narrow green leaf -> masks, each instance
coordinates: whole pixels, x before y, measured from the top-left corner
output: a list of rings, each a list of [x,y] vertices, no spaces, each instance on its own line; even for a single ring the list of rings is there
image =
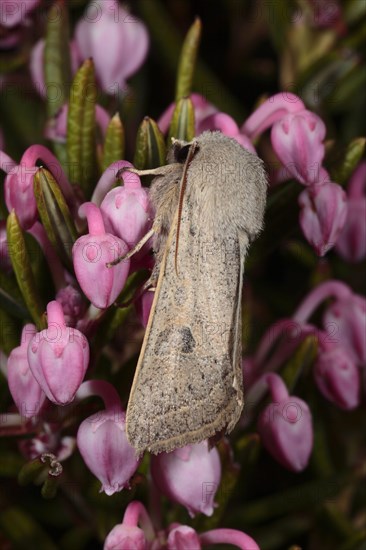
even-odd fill
[[[172,138],[188,141],[192,140],[195,134],[195,117],[193,104],[190,98],[182,98],[177,103],[173,115],[169,130],[168,141],[169,145]]]
[[[197,17],[189,30],[184,41],[181,52],[178,69],[176,88],[175,101],[179,101],[181,99],[190,95],[195,69],[198,50],[200,42],[202,27],[201,20]]]
[[[68,267],[72,266],[71,252],[72,246],[77,238],[77,233],[73,219],[61,190],[51,173],[46,168],[40,168],[34,176],[34,192],[40,217],[50,241],[63,261]]]
[[[118,113],[116,113],[112,118],[108,126],[104,143],[102,167],[102,171],[106,170],[113,162],[124,159],[125,151],[125,136],[124,127]]]
[[[299,346],[281,371],[281,375],[290,392],[291,392],[295,386],[298,379],[303,371],[307,372],[308,370],[313,364],[317,355],[318,344],[315,336],[309,335]]]
[[[84,192],[85,198],[89,198],[94,183],[93,178],[96,172],[96,138],[95,133],[96,129],[95,116],[96,92],[94,65],[92,59],[87,59],[77,73],[71,86],[68,117],[68,125],[67,144],[68,160],[70,171],[70,178],[73,183],[79,185]]]
[[[365,150],[366,142],[366,138],[364,137],[354,138],[348,145],[347,148],[343,151],[341,160],[331,169],[332,180],[338,184],[343,185],[347,183],[353,172],[362,158]]]
[[[7,221],[7,237],[9,252],[17,282],[24,299],[25,303],[32,318],[38,329],[45,329],[45,322],[43,318],[43,313],[45,309],[40,297],[32,270],[29,255],[25,241],[23,232],[21,228],[17,216],[13,210],[9,215]]]
[[[154,168],[162,165],[165,163],[166,149],[164,137],[157,124],[154,120],[149,117],[145,117],[139,128],[137,136],[134,160],[134,166],[139,169],[145,169]]]
[[[68,10],[65,4],[64,0],[57,0],[50,9],[47,16],[47,23],[44,56],[44,68],[46,88],[47,106],[48,116],[51,117],[55,116],[59,110],[68,100],[71,81],[71,67],[69,41],[69,29]]]

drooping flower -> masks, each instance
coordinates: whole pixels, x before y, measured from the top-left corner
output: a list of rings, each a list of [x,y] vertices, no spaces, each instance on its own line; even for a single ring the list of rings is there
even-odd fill
[[[306,238],[313,247],[319,256],[324,256],[335,244],[345,224],[347,215],[347,198],[345,193],[339,185],[332,183],[326,183],[322,185],[309,187],[301,193],[299,197],[300,213],[300,224],[303,232]]]
[[[258,423],[258,428],[263,444],[270,454],[282,465],[290,470],[297,472],[304,470],[307,466],[313,445],[312,417],[308,405],[298,397],[290,396],[282,379],[277,374],[271,373],[264,376],[269,386],[272,401],[261,413]]]
[[[28,324],[23,327],[20,346],[13,349],[9,356],[7,364],[7,372],[9,389],[16,405],[21,415],[26,418],[31,418],[37,416],[46,400],[46,396],[44,392],[34,376],[30,368],[27,355],[29,343],[37,331],[35,325]]]
[[[77,279],[84,293],[95,306],[102,309],[108,307],[116,300],[124,285],[128,275],[130,264],[130,260],[125,260],[112,267],[106,265],[128,252],[128,246],[123,240],[111,234],[106,232],[100,210],[96,205],[90,202],[82,205],[79,210],[80,215],[86,215],[88,222],[89,233],[81,237],[74,243],[72,251],[74,268]]]
[[[28,362],[33,375],[48,398],[54,403],[60,405],[65,405],[73,401],[75,394],[82,382],[89,363],[89,346],[85,337],[80,331],[66,326],[62,306],[56,301],[51,301],[47,307],[47,314],[48,328],[34,335],[28,346]]]
[[[77,25],[75,33],[75,39],[80,55],[83,60],[92,56],[94,62],[97,78],[104,92],[113,94],[124,89],[128,78],[138,70],[144,61],[148,50],[149,38],[145,25],[139,20],[133,16],[116,0],[97,0],[89,3],[82,18]]]
[[[209,450],[207,440],[203,442],[181,448],[169,453],[162,453],[152,457],[151,467],[153,478],[159,490],[172,500],[186,507],[192,517],[197,513],[203,513],[209,516],[213,513],[215,496],[221,477],[221,467],[219,455],[216,447]]]

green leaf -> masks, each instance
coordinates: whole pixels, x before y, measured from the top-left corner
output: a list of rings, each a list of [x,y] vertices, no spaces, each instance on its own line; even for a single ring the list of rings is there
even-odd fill
[[[124,159],[125,151],[125,134],[122,122],[118,113],[116,113],[111,120],[107,129],[104,143],[102,167],[102,171],[106,170],[113,162]]]
[[[13,210],[9,215],[7,221],[7,237],[9,253],[18,285],[31,316],[34,322],[39,330],[46,328],[45,322],[43,315],[45,308],[40,297],[32,270],[29,255],[25,241],[23,232],[21,228],[17,216]]]
[[[197,56],[201,37],[202,25],[200,19],[196,18],[189,30],[184,41],[181,52],[178,69],[177,78],[175,100],[176,102],[185,97],[190,96],[195,69]]]
[[[77,73],[71,86],[68,117],[67,147],[69,168],[70,168],[70,179],[74,184],[78,184],[83,191],[86,199],[90,197],[95,182],[96,166],[96,124],[95,120],[96,90],[94,65],[92,59],[87,59]]]
[[[44,550],[57,550],[57,548],[47,534],[37,522],[21,508],[15,507],[9,507],[3,510],[0,516],[0,527],[7,538],[17,550],[28,550],[31,548],[38,548]]]
[[[281,371],[281,375],[290,393],[291,393],[297,382],[301,374],[308,371],[313,364],[317,355],[318,343],[317,338],[310,334],[299,346]]]
[[[195,134],[195,117],[193,104],[190,98],[183,98],[178,101],[174,110],[169,130],[168,141],[169,145],[172,138],[188,141],[192,140]]]
[[[57,0],[50,9],[47,16],[47,22],[44,55],[44,70],[46,87],[47,109],[49,118],[55,116],[61,107],[68,101],[71,79],[71,68],[69,38],[69,29],[68,10],[63,0]]]
[[[352,140],[339,156],[342,158],[330,170],[332,181],[344,186],[348,181],[361,159],[365,151],[366,139],[365,137],[360,137]]]
[[[53,246],[65,264],[72,269],[71,247],[77,238],[77,233],[72,216],[60,188],[51,173],[46,168],[40,168],[34,176],[34,192],[40,217],[48,237]]]
[[[145,117],[139,128],[137,136],[134,160],[134,166],[139,169],[145,169],[154,168],[165,164],[166,148],[163,135],[155,121],[149,117]]]

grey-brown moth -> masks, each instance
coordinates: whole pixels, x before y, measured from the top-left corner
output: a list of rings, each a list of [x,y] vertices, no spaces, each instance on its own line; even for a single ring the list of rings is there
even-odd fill
[[[130,442],[139,454],[146,450],[156,454],[201,441],[223,431],[230,432],[238,422],[243,406],[241,356],[241,310],[244,261],[249,245],[262,229],[266,197],[267,180],[262,161],[235,141],[219,132],[205,132],[189,143],[176,140],[168,154],[168,165],[153,170],[135,173],[155,175],[151,188],[151,198],[157,214],[151,233],[156,260],[151,282],[155,287],[155,295],[132,386],[127,411],[127,435]]]

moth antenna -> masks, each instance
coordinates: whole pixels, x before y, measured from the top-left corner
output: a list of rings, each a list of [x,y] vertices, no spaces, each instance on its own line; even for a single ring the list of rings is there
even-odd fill
[[[177,276],[179,276],[178,273],[177,262],[178,256],[179,238],[181,222],[181,217],[183,204],[183,200],[186,187],[187,179],[187,174],[189,166],[193,158],[195,153],[198,148],[197,142],[193,142],[189,150],[185,163],[182,177],[182,181],[179,198],[178,208],[178,212],[177,229],[176,236],[175,259],[175,271]]]

